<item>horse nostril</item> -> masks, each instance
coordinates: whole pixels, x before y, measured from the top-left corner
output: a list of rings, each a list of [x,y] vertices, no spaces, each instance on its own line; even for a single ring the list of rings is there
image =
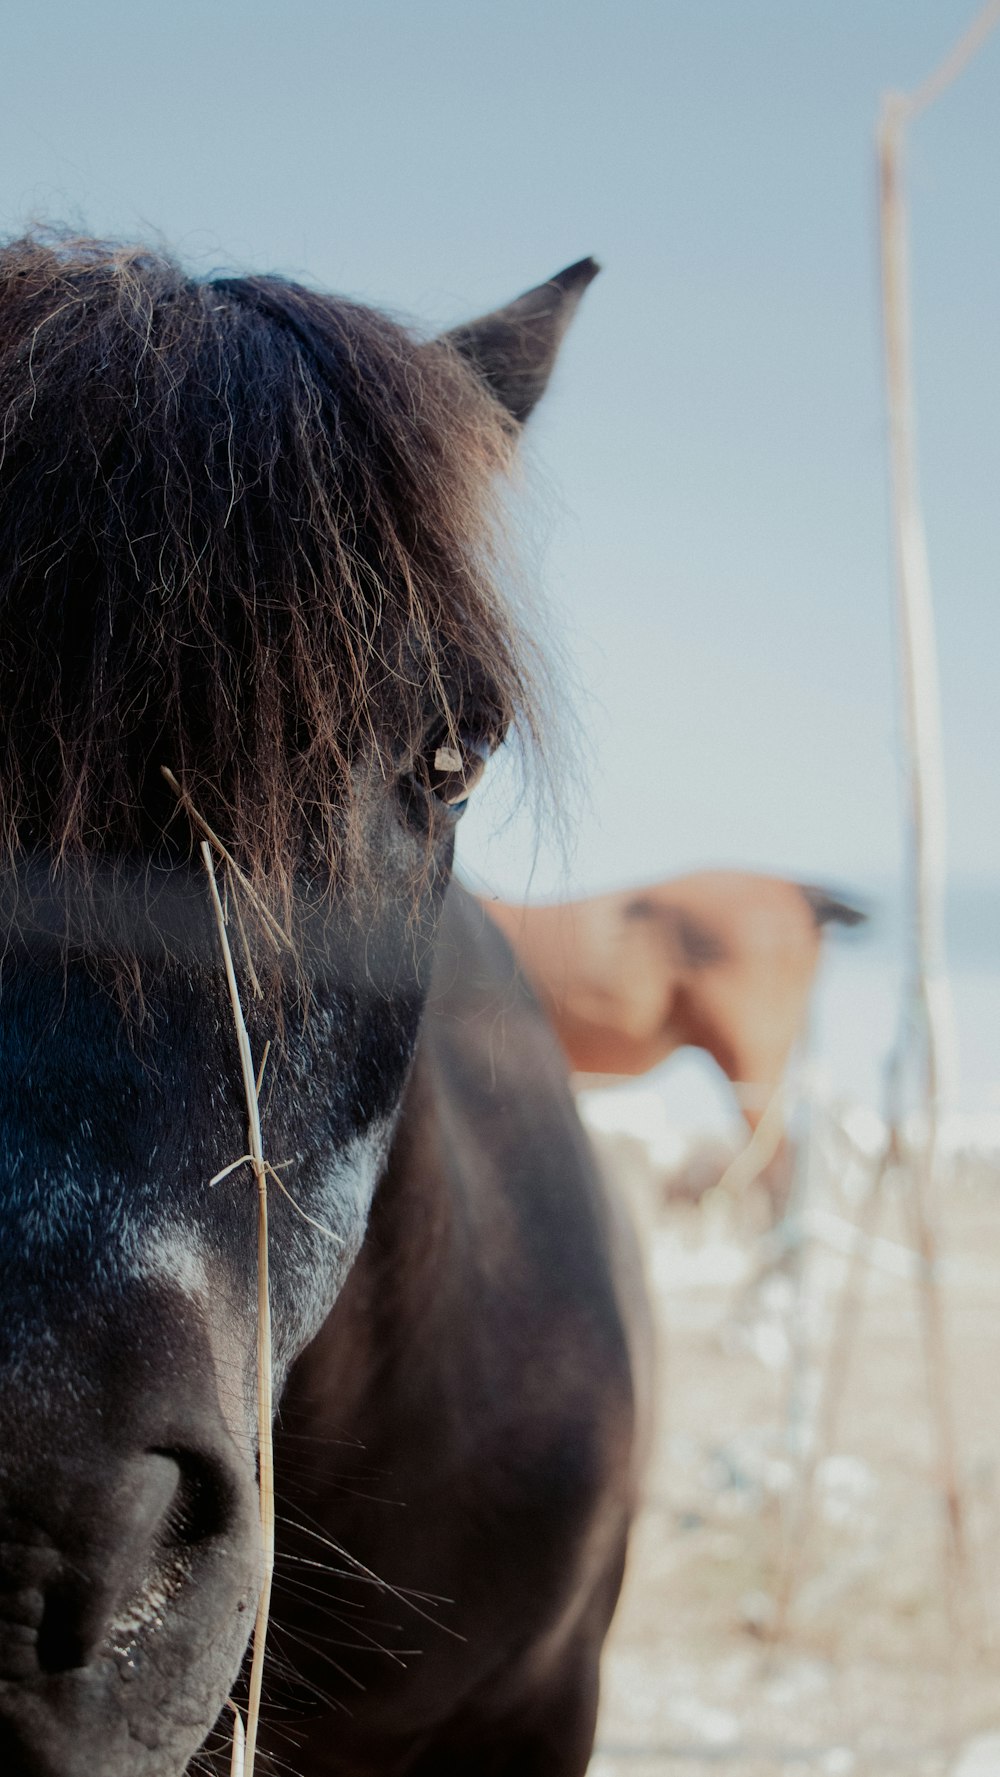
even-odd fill
[[[178,1475],[176,1491],[163,1525],[161,1535],[164,1546],[189,1549],[220,1535],[230,1527],[235,1513],[235,1495],[232,1480],[216,1463],[198,1453],[186,1449],[153,1450],[154,1455],[167,1457],[176,1464]]]
[[[37,1662],[42,1673],[53,1674],[73,1670],[85,1665],[89,1656],[91,1637],[87,1634],[86,1614],[81,1605],[77,1587],[59,1586],[48,1590],[37,1640]]]
[[[87,1531],[75,1548],[59,1559],[60,1573],[47,1576],[38,1587],[41,1599],[34,1656],[42,1673],[57,1674],[86,1666],[102,1642],[120,1650],[161,1622],[165,1605],[193,1576],[199,1548],[233,1526],[239,1511],[238,1482],[223,1462],[193,1449],[150,1448],[127,1468],[118,1487],[80,1512]]]

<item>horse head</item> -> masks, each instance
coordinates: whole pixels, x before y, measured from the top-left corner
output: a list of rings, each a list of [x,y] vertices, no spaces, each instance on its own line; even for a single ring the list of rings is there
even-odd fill
[[[162,255],[84,240],[30,238],[0,250],[0,905],[0,1768],[11,1777],[179,1777],[217,1719],[245,1653],[260,1578],[256,1368],[258,1264],[254,1180],[249,1165],[245,1089],[213,895],[199,845],[207,835],[256,1068],[270,1045],[260,1090],[269,1179],[274,1390],[329,1313],[361,1241],[415,1046],[457,820],[485,760],[513,725],[532,726],[530,654],[496,585],[491,489],[546,382],[562,332],[595,268],[589,260],[443,340],[422,342],[375,312],[268,276],[193,281]]]

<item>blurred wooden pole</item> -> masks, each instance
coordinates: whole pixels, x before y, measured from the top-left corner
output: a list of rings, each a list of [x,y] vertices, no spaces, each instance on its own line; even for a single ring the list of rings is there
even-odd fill
[[[946,1586],[953,1620],[959,1618],[957,1579],[969,1573],[965,1512],[960,1481],[933,1199],[942,1111],[955,1081],[953,1016],[945,962],[946,823],[942,733],[933,601],[918,484],[910,322],[907,217],[903,176],[906,127],[953,83],[1000,22],[1000,0],[990,0],[931,76],[911,94],[891,93],[884,98],[877,128],[880,258],[899,659],[908,790],[910,947],[897,1046],[887,1069],[886,1142],[859,1225],[841,1297],[836,1309],[814,1443],[803,1457],[796,1494],[787,1513],[777,1584],[773,1639],[785,1636],[813,1515],[816,1470],[834,1442],[852,1352],[858,1336],[865,1256],[882,1202],[886,1175],[891,1168],[908,1177],[910,1210],[918,1259],[917,1284],[930,1406],[935,1426],[939,1487],[944,1509]],[[902,1136],[907,1068],[916,1072],[924,1123],[914,1144]]]
[[[944,778],[936,646],[930,577],[917,481],[910,328],[906,214],[903,184],[903,148],[911,101],[893,93],[884,101],[877,134],[884,349],[888,413],[892,520],[896,567],[896,612],[908,786],[910,949],[899,1040],[902,1072],[908,1059],[915,1064],[924,1124],[909,1155],[914,1230],[921,1257],[919,1298],[931,1405],[936,1431],[940,1488],[948,1527],[946,1572],[951,1592],[954,1564],[965,1560],[964,1525],[931,1199],[936,1169],[944,1068],[948,1042],[944,954],[945,834]]]
[[[900,1074],[910,1059],[916,1064],[924,1126],[908,1154],[914,1234],[920,1257],[920,1305],[931,1407],[936,1426],[940,1483],[948,1534],[948,1575],[966,1562],[965,1517],[960,1484],[933,1202],[942,1108],[952,1089],[955,1075],[953,1018],[945,962],[946,821],[941,717],[933,602],[917,474],[904,161],[907,126],[944,92],[969,63],[1000,21],[1000,0],[991,0],[928,80],[911,95],[891,93],[884,98],[877,131],[883,323],[899,656],[908,778],[911,914],[911,950],[900,1037]]]

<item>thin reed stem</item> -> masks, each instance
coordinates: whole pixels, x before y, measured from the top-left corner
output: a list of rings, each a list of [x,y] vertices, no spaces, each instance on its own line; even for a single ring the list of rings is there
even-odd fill
[[[245,1777],[246,1736],[243,1721],[238,1706],[231,1697],[228,1702],[234,1717],[233,1737],[230,1770],[230,1777]]]
[[[258,1326],[257,1347],[259,1488],[262,1553],[262,1579],[254,1627],[244,1763],[246,1777],[253,1777],[263,1679],[263,1669],[274,1567],[275,1519],[274,1514],[272,1361],[268,1253],[268,1167],[263,1154],[257,1081],[209,840],[203,838],[201,850],[211,892],[224,963],[237,1040],[248,1115],[248,1145],[258,1191]]]
[[[269,936],[276,949],[283,946],[289,950],[294,949],[292,939],[242,870],[224,843],[200,813],[171,770],[166,765],[160,765],[161,774],[174,793],[195,828],[225,862],[262,919]]]
[[[786,1082],[781,1081],[768,1101],[757,1125],[748,1138],[745,1144],[724,1169],[717,1186],[720,1192],[729,1192],[738,1197],[748,1190],[775,1157],[786,1132]]]

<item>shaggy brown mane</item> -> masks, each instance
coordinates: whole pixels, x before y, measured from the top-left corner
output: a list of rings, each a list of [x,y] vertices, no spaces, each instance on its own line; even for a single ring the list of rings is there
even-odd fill
[[[272,277],[193,279],[159,251],[36,235],[0,247],[0,837],[13,859],[40,851],[70,861],[166,857],[190,836],[159,770],[167,764],[261,892],[288,909],[294,875],[304,865],[331,881],[361,854],[353,820],[352,772],[399,769],[434,723],[534,721],[523,645],[495,585],[489,488],[510,454],[510,424],[452,349],[422,343],[382,314]]]

